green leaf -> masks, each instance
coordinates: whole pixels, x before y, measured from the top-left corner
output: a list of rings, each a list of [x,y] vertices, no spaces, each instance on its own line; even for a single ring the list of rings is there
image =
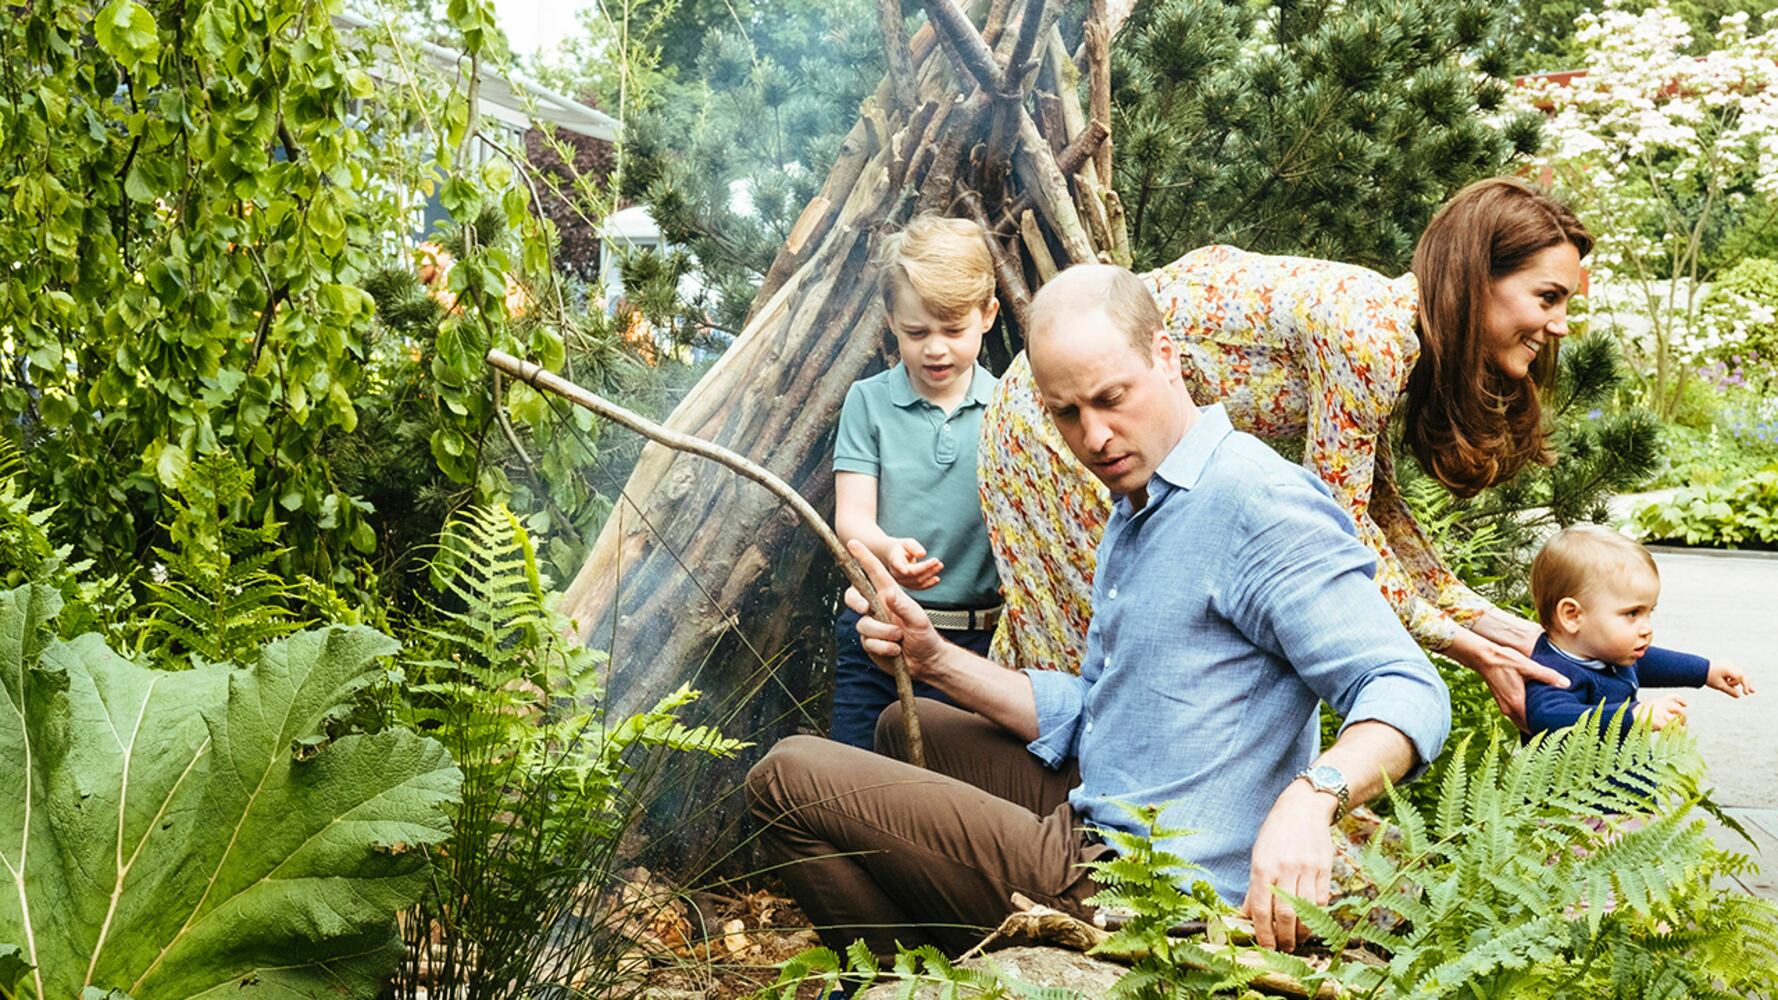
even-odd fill
[[[178,673],[152,670],[114,654],[96,635],[42,644],[60,600],[44,587],[27,587],[0,594],[0,683],[8,711],[0,713],[0,772],[15,776],[0,804],[0,860],[18,872],[17,889],[0,895],[0,940],[24,942],[22,960],[34,963],[29,989],[39,997],[95,996],[118,989],[139,1000],[209,997],[373,996],[401,951],[392,916],[419,896],[425,875],[423,847],[441,842],[450,830],[444,807],[456,800],[460,775],[441,746],[404,729],[339,736],[300,761],[291,747],[316,736],[373,678],[396,643],[368,628],[335,628],[305,632],[265,647],[251,667],[214,665]]]
[[[189,456],[181,446],[175,443],[165,443],[158,452],[155,461],[155,473],[162,485],[170,489],[176,488],[181,480],[189,463]]]
[[[0,946],[0,991],[10,996],[18,995],[18,985],[31,971],[33,966],[23,958],[21,949],[15,945]]]
[[[113,0],[96,17],[94,27],[95,38],[103,51],[127,67],[133,68],[144,63],[151,63],[158,59],[160,45],[156,23],[149,11],[134,0]]]

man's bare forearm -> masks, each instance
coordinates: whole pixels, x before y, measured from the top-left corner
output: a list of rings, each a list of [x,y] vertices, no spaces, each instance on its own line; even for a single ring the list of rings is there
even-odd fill
[[[1035,698],[1030,681],[1022,671],[1008,670],[960,646],[947,644],[944,653],[920,679],[945,692],[954,702],[994,722],[1026,742],[1037,739],[1038,731]]]
[[[1353,724],[1342,733],[1336,743],[1319,757],[1315,763],[1337,767],[1348,784],[1350,805],[1357,806],[1380,794],[1384,786],[1384,774],[1392,782],[1398,781],[1408,773],[1416,759],[1413,745],[1406,735],[1387,723],[1368,720]]]

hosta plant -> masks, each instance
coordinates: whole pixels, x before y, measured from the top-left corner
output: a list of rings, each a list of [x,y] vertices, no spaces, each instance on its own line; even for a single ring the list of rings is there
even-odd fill
[[[249,666],[206,664],[180,673],[153,670],[115,654],[96,634],[65,641],[51,639],[62,598],[47,586],[25,585],[0,597],[0,878],[0,996],[55,1000],[125,996],[140,1000],[222,997],[373,997],[401,951],[392,915],[418,898],[426,872],[423,850],[448,836],[446,806],[458,796],[460,774],[442,745],[398,727],[372,733],[344,732],[340,722],[361,688],[384,674],[377,661],[395,651],[396,643],[371,629],[338,627],[303,632],[263,647]]]

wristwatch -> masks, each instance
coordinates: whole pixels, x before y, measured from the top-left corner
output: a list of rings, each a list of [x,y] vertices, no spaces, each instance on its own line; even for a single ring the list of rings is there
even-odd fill
[[[1336,811],[1333,818],[1336,822],[1347,813],[1349,804],[1349,788],[1344,776],[1336,767],[1320,764],[1307,767],[1297,773],[1292,780],[1300,779],[1305,780],[1317,791],[1334,795],[1337,801]]]

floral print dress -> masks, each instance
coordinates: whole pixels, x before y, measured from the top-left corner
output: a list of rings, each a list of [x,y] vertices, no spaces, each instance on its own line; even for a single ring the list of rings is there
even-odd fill
[[[1197,404],[1223,403],[1235,427],[1270,440],[1302,438],[1305,466],[1321,478],[1353,517],[1360,539],[1378,555],[1377,583],[1412,635],[1425,647],[1438,652],[1491,607],[1445,567],[1395,489],[1386,428],[1419,353],[1416,279],[1410,274],[1392,280],[1362,267],[1313,259],[1252,254],[1222,245],[1198,249],[1144,277],[1162,311],[1166,327],[1180,347],[1187,385]],[[984,418],[979,467],[983,509],[1007,608],[994,638],[993,659],[1010,667],[1078,671],[1090,615],[1095,551],[1111,506],[1108,492],[1073,456],[1040,404],[1026,358],[1021,353],[1004,376]]]

